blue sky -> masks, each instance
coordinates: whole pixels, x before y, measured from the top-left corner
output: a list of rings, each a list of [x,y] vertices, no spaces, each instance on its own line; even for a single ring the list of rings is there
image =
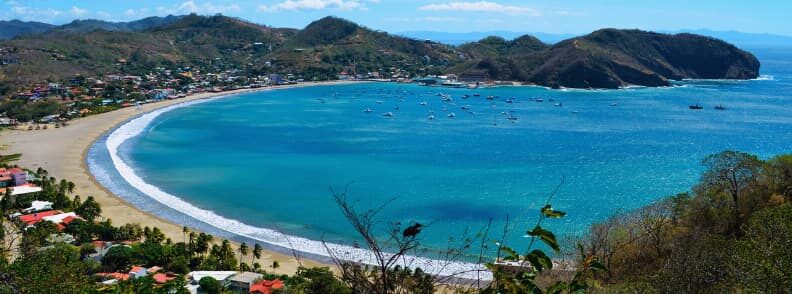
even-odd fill
[[[341,16],[372,28],[392,32],[423,30],[454,32],[490,31],[501,30],[521,32],[586,33],[602,27],[635,28],[650,30],[707,29],[792,35],[792,21],[789,14],[792,9],[792,0],[719,0],[683,0],[606,0],[600,1],[584,0],[564,1],[554,0],[532,1],[496,0],[477,1],[411,0],[145,0],[125,1],[103,0],[60,1],[52,0],[2,0],[0,7],[0,19],[13,19],[32,20],[61,24],[72,20],[89,18],[116,21],[126,21],[154,15],[183,14],[194,12],[200,14],[222,14],[239,17],[258,23],[282,27],[303,27],[311,21],[329,15]]]

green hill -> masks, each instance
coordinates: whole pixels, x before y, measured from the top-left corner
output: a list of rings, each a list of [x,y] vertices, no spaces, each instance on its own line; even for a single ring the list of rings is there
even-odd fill
[[[753,55],[717,39],[688,34],[669,35],[635,30],[606,29],[549,46],[529,35],[510,40],[494,37],[456,47],[427,41],[420,41],[376,31],[336,17],[326,17],[310,24],[302,29],[274,28],[224,16],[187,15],[178,17],[150,18],[128,23],[105,23],[94,21],[79,21],[45,33],[25,36],[0,42],[15,62],[0,67],[0,80],[13,85],[27,85],[48,80],[58,80],[78,74],[94,76],[115,73],[141,74],[149,72],[156,67],[193,66],[213,70],[237,69],[250,74],[274,73],[293,74],[309,79],[334,79],[339,72],[359,73],[401,71],[414,75],[476,72],[494,80],[513,80],[554,87],[595,88],[614,88],[629,85],[664,86],[671,80],[690,78],[745,79],[758,77],[759,63]]]

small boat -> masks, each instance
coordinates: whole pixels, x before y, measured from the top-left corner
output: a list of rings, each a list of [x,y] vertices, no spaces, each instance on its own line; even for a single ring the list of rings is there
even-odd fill
[[[488,100],[492,100],[496,97],[492,96],[487,96],[486,99]]]
[[[473,96],[478,97],[481,95],[478,93],[474,93]]]
[[[362,111],[365,113],[370,113],[374,111],[370,108],[367,108]]]
[[[517,121],[518,119],[519,118],[513,115],[510,115],[506,118],[509,120],[513,121]]]
[[[694,104],[696,105],[689,105],[689,109],[694,110],[699,110],[703,109],[703,106],[698,103]]]
[[[423,101],[419,103],[419,105],[426,106],[427,104],[427,102],[425,101]]]
[[[454,118],[456,116],[454,112],[452,112],[448,114],[449,119],[450,118]]]
[[[610,106],[614,107],[618,105],[617,103],[611,103]]]
[[[515,98],[511,97],[513,98],[509,98],[504,101],[507,103],[513,103],[515,100]]]
[[[561,107],[564,105],[560,102],[556,103],[553,105],[557,107]]]
[[[470,95],[466,94],[461,97],[464,99],[466,99],[470,97]]]
[[[715,106],[714,109],[719,110],[726,110],[726,108],[722,105],[718,104],[720,105]]]
[[[400,106],[398,105],[397,104],[394,108],[394,110],[398,111],[399,109],[400,111]]]
[[[434,120],[435,118],[435,116],[434,115],[431,115],[427,116],[427,119],[430,120]]]
[[[377,101],[374,101],[378,104],[382,104],[384,102],[380,100]]]
[[[577,114],[580,112],[576,110],[575,111],[571,111],[572,114]]]
[[[393,113],[391,112],[387,112],[382,114],[384,115],[382,116],[389,117],[393,117]]]
[[[466,110],[468,110],[472,107],[469,105],[464,105],[466,106],[462,106],[461,109]]]
[[[548,100],[549,102],[553,102],[556,100],[552,98],[549,98]]]
[[[545,101],[541,98],[535,98],[534,101],[537,102],[543,102]]]

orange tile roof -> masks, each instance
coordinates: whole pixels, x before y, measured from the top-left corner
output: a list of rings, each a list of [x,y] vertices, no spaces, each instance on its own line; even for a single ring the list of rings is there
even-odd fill
[[[153,275],[153,278],[156,283],[162,284],[166,283],[171,280],[175,279],[175,277],[173,276],[168,275],[164,273],[158,273]]]
[[[282,281],[278,279],[274,280],[262,280],[250,286],[249,293],[271,294],[275,290],[281,289],[285,286]]]
[[[48,211],[40,212],[19,216],[19,219],[23,222],[29,225],[33,225],[39,222],[45,217],[59,214],[63,213],[62,211],[58,210],[52,210]]]

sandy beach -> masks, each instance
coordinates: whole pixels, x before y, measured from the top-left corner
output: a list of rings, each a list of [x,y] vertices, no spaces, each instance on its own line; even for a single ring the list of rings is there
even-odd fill
[[[75,193],[84,199],[88,196],[92,196],[101,204],[103,217],[112,219],[114,226],[133,222],[142,226],[158,227],[170,238],[176,242],[183,240],[182,225],[172,223],[136,208],[98,184],[88,170],[84,160],[90,146],[103,134],[129,119],[160,108],[179,103],[225,95],[299,87],[322,85],[335,85],[350,82],[323,82],[321,83],[307,83],[269,88],[245,89],[216,93],[200,93],[183,98],[142,105],[139,109],[131,107],[78,119],[69,122],[69,126],[65,127],[31,131],[13,130],[0,132],[0,142],[9,146],[3,153],[22,153],[22,159],[15,164],[31,169],[41,167],[57,178],[70,180],[76,184]],[[293,274],[299,265],[295,257],[265,250],[258,262],[267,268],[274,260],[281,264],[278,269],[267,269],[280,274]],[[302,258],[301,262],[305,266],[330,266]]]

